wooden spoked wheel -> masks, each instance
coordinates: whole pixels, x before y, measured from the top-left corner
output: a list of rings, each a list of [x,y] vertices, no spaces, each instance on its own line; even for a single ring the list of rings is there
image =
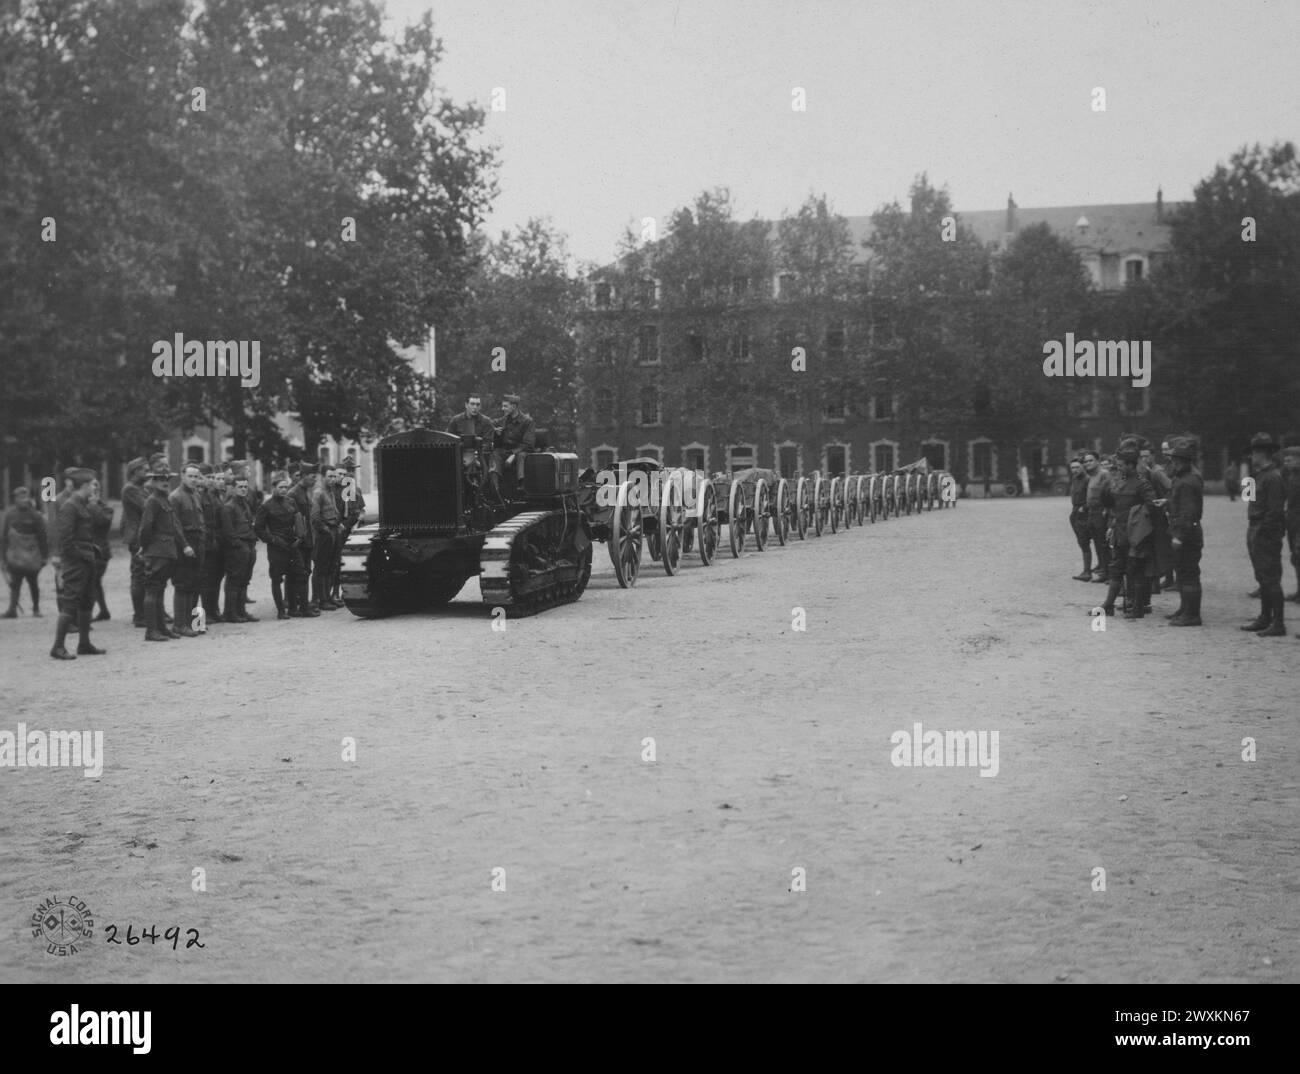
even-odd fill
[[[857,521],[857,486],[856,479],[850,476],[844,476],[844,526],[846,530],[852,527]]]
[[[828,506],[826,485],[819,472],[813,479],[814,532],[817,537],[821,536],[828,520]]]
[[[629,504],[629,483],[625,482],[620,486],[610,525],[609,552],[617,580],[621,588],[629,588],[635,585],[639,572],[643,539],[642,521],[640,508]]]
[[[833,477],[830,482],[829,491],[830,513],[830,529],[832,534],[837,533],[843,519],[842,483],[840,477]]]
[[[698,498],[696,521],[696,536],[700,558],[703,565],[708,566],[713,562],[719,544],[720,530],[716,495],[710,481],[704,480],[697,486]]]
[[[728,524],[730,549],[734,558],[738,558],[744,548],[746,524],[746,510],[742,482],[733,481],[730,488],[728,508]]]
[[[781,546],[786,545],[790,527],[790,499],[788,483],[785,478],[781,478],[778,483],[776,491],[776,503],[773,518],[775,532]]]
[[[769,491],[765,480],[758,478],[754,486],[753,499],[752,529],[757,549],[762,552],[766,548],[771,519],[770,513],[771,509]]]
[[[856,481],[857,522],[859,526],[865,525],[869,511],[869,488],[868,479],[864,476],[859,476]]]
[[[676,574],[680,561],[686,525],[686,516],[679,476],[671,475],[661,486],[661,501],[658,517],[658,525],[661,560],[666,574],[672,576]]]
[[[808,480],[802,476],[797,479],[795,497],[795,513],[796,531],[799,539],[804,541],[811,519],[811,505],[809,499]]]

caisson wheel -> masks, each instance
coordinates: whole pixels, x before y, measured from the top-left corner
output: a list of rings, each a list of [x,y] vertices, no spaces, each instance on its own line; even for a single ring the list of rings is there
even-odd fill
[[[746,510],[742,483],[733,480],[730,489],[728,509],[728,519],[729,541],[733,558],[738,558],[744,548],[746,527]]]
[[[686,515],[682,500],[682,492],[676,477],[669,477],[661,487],[661,503],[659,511],[658,529],[662,563],[666,574],[671,576],[676,574],[681,557]]]
[[[756,480],[753,493],[753,517],[752,528],[757,550],[762,551],[766,548],[771,520],[770,515],[770,503],[768,490],[766,482],[761,478]]]
[[[620,486],[610,526],[611,530],[608,544],[609,552],[618,583],[623,588],[629,588],[635,585],[639,572],[643,537],[640,508],[629,504],[629,484],[625,482]]]
[[[706,479],[701,483],[696,524],[699,554],[703,565],[711,565],[718,547],[720,534],[720,524],[718,516],[716,494],[711,483]]]

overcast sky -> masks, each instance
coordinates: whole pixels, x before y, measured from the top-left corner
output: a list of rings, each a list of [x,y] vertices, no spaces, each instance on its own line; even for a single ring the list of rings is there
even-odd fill
[[[650,215],[660,220],[708,187],[730,186],[740,218],[775,217],[798,206],[810,192],[825,193],[841,215],[865,215],[894,198],[905,203],[909,183],[919,171],[949,187],[957,210],[1000,209],[1011,191],[1020,206],[1146,201],[1162,183],[1167,202],[1188,199],[1195,183],[1244,142],[1300,139],[1300,1],[1187,0],[1119,3],[797,0],[385,0],[396,27],[431,8],[446,54],[437,81],[453,99],[490,106],[494,87],[505,89],[505,111],[488,113],[487,134],[501,147],[501,189],[488,225],[493,234],[533,216],[550,216],[579,258],[608,261],[626,224]],[[1106,112],[1093,111],[1093,87],[1105,88]],[[791,109],[795,86],[806,92],[806,112]]]

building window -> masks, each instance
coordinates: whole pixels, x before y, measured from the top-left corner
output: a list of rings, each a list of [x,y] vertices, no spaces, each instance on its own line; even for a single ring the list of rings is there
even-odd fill
[[[825,445],[822,452],[823,460],[823,471],[832,477],[843,476],[848,472],[849,449],[847,445],[837,443]]]
[[[707,344],[706,337],[700,332],[687,333],[686,340],[686,352],[689,359],[694,362],[703,362],[707,357]]]
[[[597,308],[609,308],[612,301],[612,288],[610,284],[605,282],[595,284],[594,291],[594,302]]]
[[[823,411],[823,422],[843,422],[847,414],[847,404],[840,402],[832,402],[825,405]]]
[[[1122,389],[1120,396],[1120,411],[1125,416],[1143,416],[1149,412],[1149,389],[1145,387],[1141,388],[1130,388]]]
[[[791,296],[796,278],[795,273],[780,273],[776,278],[775,298],[787,298]]]
[[[612,446],[605,444],[592,449],[592,466],[597,472],[613,469],[617,454],[617,450]]]
[[[873,464],[873,473],[887,473],[895,469],[897,449],[897,443],[892,441],[879,441],[871,444],[871,456]]]
[[[1073,404],[1074,416],[1082,418],[1098,417],[1100,406],[1100,390],[1086,384],[1078,384],[1074,390]]]
[[[797,443],[787,442],[776,445],[776,469],[780,476],[789,479],[793,479],[797,477],[801,469],[801,452]]]
[[[997,454],[993,442],[985,438],[968,441],[969,461],[969,478],[973,481],[992,480],[996,479]]]
[[[709,450],[707,446],[696,442],[682,446],[682,466],[688,469],[700,471],[708,473]]]
[[[729,349],[732,360],[737,361],[747,361],[752,357],[751,344],[751,339],[747,326],[741,326],[731,335]]]
[[[638,360],[643,364],[656,364],[660,361],[659,350],[659,334],[657,325],[643,325],[639,331],[638,338]]]
[[[656,386],[646,386],[642,391],[640,396],[639,421],[640,426],[659,426],[661,418],[659,394]]]
[[[753,468],[757,465],[756,460],[756,446],[751,444],[745,445],[729,445],[727,452],[728,472],[733,474],[741,470]]]
[[[843,328],[832,328],[827,330],[825,337],[826,358],[830,361],[838,361],[844,357],[845,343],[845,333]]]
[[[947,441],[929,440],[923,442],[921,446],[923,455],[933,470],[948,470],[947,461],[948,445]]]
[[[614,364],[615,351],[614,341],[611,339],[601,339],[596,342],[594,349],[595,360],[597,364],[604,365],[610,365]]]
[[[894,417],[896,402],[894,393],[882,393],[871,398],[871,412],[873,420],[881,421],[890,420]]]
[[[207,449],[205,443],[192,441],[186,443],[185,452],[185,460],[187,464],[192,463],[196,463],[203,464],[206,460]]]
[[[221,457],[223,461],[229,461],[235,459],[234,450],[234,441],[233,437],[225,437],[221,443]]]
[[[595,416],[598,420],[609,421],[613,419],[614,394],[612,389],[598,389],[595,395]]]
[[[662,464],[663,451],[662,446],[655,444],[646,444],[640,446],[635,449],[635,453],[637,457],[652,458]]]
[[[643,306],[652,307],[658,304],[658,281],[652,278],[642,278],[639,283],[639,295],[640,301]]]
[[[1126,285],[1140,281],[1144,278],[1145,272],[1145,263],[1143,258],[1129,258],[1124,263],[1124,281]]]
[[[332,449],[328,446],[322,446],[318,448],[318,463],[322,468],[326,468],[332,465]]]

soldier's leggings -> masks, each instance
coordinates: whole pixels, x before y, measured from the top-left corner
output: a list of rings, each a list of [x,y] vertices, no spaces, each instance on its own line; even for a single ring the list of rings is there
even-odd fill
[[[1111,552],[1107,539],[1107,521],[1104,511],[1095,511],[1089,513],[1089,529],[1095,550],[1097,566],[1104,575],[1109,576],[1109,564],[1111,556]]]
[[[337,550],[338,530],[326,527],[317,527],[313,533],[312,564],[312,601],[328,600],[331,591]]]
[[[1076,542],[1084,556],[1087,567],[1091,567],[1092,542],[1091,535],[1091,529],[1087,515],[1075,509],[1070,516],[1070,524],[1076,538]]]
[[[205,611],[209,619],[218,616],[219,593],[226,569],[224,549],[218,548],[204,550],[202,565],[199,572],[199,587]]]
[[[145,577],[146,571],[144,559],[136,554],[137,548],[131,548],[130,553],[129,565],[130,579],[130,592],[134,617],[138,619],[143,617],[144,607],[143,603],[146,585]]]
[[[307,576],[307,570],[304,564],[301,552],[297,549],[285,549],[272,545],[268,545],[268,564],[274,602],[278,611],[286,610],[285,597],[281,586],[287,575],[288,581],[288,609],[297,609],[299,585]]]

